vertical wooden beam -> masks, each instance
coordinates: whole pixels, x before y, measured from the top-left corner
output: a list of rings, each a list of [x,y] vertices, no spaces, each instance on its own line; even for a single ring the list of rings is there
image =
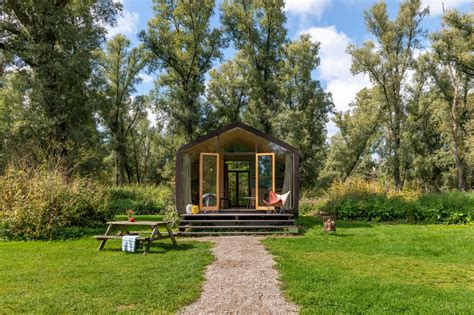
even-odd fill
[[[179,152],[176,156],[176,164],[175,185],[175,199],[176,209],[179,215],[185,213],[185,210],[183,206],[183,201],[182,188],[183,182],[182,178],[183,174],[182,175],[183,165],[183,154]]]
[[[294,178],[293,182],[294,184],[293,205],[295,216],[295,218],[298,218],[299,212],[299,192],[300,188],[299,173],[299,154],[294,152],[293,157],[293,178]]]

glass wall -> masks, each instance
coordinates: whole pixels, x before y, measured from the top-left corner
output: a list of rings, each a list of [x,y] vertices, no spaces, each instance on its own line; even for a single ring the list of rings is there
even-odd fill
[[[182,170],[177,170],[177,177],[180,173],[181,196],[179,200],[181,208],[187,204],[199,205],[202,210],[217,210],[221,208],[248,208],[263,210],[270,210],[263,201],[268,201],[270,190],[282,195],[290,191],[290,197],[282,209],[293,209],[294,202],[293,194],[295,190],[294,176],[295,158],[294,154],[286,149],[266,139],[240,128],[236,128],[191,147],[182,153]]]

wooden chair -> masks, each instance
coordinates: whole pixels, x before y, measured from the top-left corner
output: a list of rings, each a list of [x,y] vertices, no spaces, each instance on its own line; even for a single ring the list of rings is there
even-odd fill
[[[292,191],[288,191],[287,193],[281,195],[276,193],[272,191],[269,192],[269,198],[267,202],[267,200],[263,200],[264,204],[269,208],[271,207],[275,208],[273,210],[269,209],[268,210],[269,213],[282,213],[283,211],[282,209],[286,203],[291,192]]]

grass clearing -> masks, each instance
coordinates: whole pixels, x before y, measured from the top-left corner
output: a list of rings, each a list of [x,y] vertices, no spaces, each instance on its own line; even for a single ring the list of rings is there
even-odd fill
[[[302,313],[378,313],[382,312],[435,313],[471,313],[474,309],[472,305],[474,298],[474,229],[472,225],[460,226],[430,225],[402,225],[374,224],[359,222],[338,222],[337,236],[325,235],[321,232],[321,222],[314,217],[302,217],[299,221],[306,233],[303,237],[285,238],[267,238],[263,242],[276,258],[286,294],[294,302],[301,306]]]
[[[54,241],[6,242],[0,243],[0,313],[102,313],[125,312],[154,313],[172,313],[197,299],[200,293],[204,269],[212,260],[209,243],[178,240],[179,248],[175,249],[169,240],[155,241],[149,254],[145,256],[141,253],[129,254],[120,251],[120,241],[108,241],[103,252],[97,252],[98,242],[90,237],[64,241]],[[140,219],[159,219],[155,216]]]

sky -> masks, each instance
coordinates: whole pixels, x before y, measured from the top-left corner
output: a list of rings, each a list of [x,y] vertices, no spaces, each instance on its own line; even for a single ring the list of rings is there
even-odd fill
[[[372,39],[364,27],[363,12],[371,7],[377,1],[369,0],[285,0],[285,10],[287,17],[286,25],[289,39],[296,39],[303,33],[309,33],[312,39],[321,43],[320,54],[321,64],[313,75],[315,79],[320,80],[324,90],[331,92],[336,111],[344,111],[349,109],[349,105],[358,91],[371,85],[369,78],[362,75],[353,76],[350,72],[351,58],[345,51],[349,44],[361,45],[364,41]],[[137,35],[142,30],[146,29],[147,21],[153,17],[153,9],[152,0],[115,0],[123,3],[123,11],[117,22],[116,26],[108,29],[108,37],[121,33],[127,36],[134,45],[140,44]],[[470,0],[422,0],[423,7],[430,6],[430,16],[424,20],[422,27],[430,32],[438,30],[441,26],[440,20],[443,10],[443,2],[445,9],[457,9],[463,12],[468,12],[474,6]],[[142,82],[137,89],[137,94],[147,94],[153,87],[153,81],[157,74],[151,74],[141,73]],[[390,18],[396,17],[399,4],[399,0],[386,0]],[[216,0],[216,7],[214,16],[211,23],[213,27],[219,27],[219,7],[221,0]],[[236,50],[231,47],[224,51],[224,60],[232,58]],[[337,132],[337,127],[331,122],[327,125],[329,138]],[[429,41],[425,41],[425,49],[429,45]]]

